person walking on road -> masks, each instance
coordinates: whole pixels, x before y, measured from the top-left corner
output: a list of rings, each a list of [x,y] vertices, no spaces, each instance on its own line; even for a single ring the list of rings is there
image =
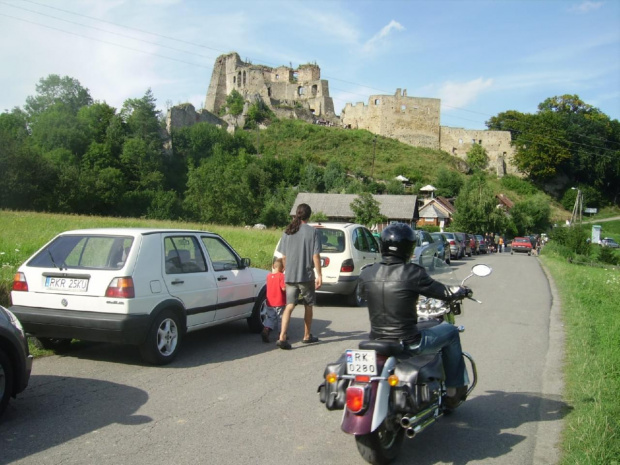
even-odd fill
[[[287,339],[287,333],[292,312],[296,305],[298,298],[301,296],[305,308],[304,321],[304,336],[301,343],[317,343],[319,339],[311,334],[311,328],[313,316],[313,307],[316,302],[316,291],[322,284],[320,257],[321,245],[320,238],[316,229],[308,225],[307,222],[311,215],[311,209],[309,205],[303,203],[298,205],[295,216],[284,232],[277,249],[282,255],[283,264],[286,270],[285,276],[286,290],[286,306],[283,312],[280,336],[277,345],[281,349],[290,350],[291,346]]]

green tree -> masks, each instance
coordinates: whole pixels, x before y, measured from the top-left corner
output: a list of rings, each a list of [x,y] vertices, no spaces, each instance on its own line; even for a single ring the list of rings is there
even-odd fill
[[[450,170],[442,167],[438,172],[437,177],[433,185],[437,188],[436,195],[452,198],[458,196],[464,182],[463,176],[456,171]]]
[[[51,74],[45,78],[41,78],[39,82],[36,86],[37,95],[27,97],[24,108],[30,119],[50,109],[51,107],[60,105],[71,114],[75,116],[82,107],[92,104],[92,99],[88,90],[81,85],[78,80],[67,76],[61,77],[59,75]]]
[[[478,173],[471,176],[464,184],[455,202],[455,212],[453,216],[453,229],[471,233],[479,233],[483,231],[491,231],[504,232],[506,221],[504,213],[497,206],[497,202],[494,194],[488,185],[484,173]]]
[[[243,97],[236,89],[232,89],[234,90],[227,96],[226,101],[224,108],[224,111],[237,119],[241,115],[243,111],[245,102]]]
[[[486,150],[482,145],[478,144],[474,144],[471,149],[467,152],[466,157],[467,162],[473,170],[483,170],[487,167],[488,163],[488,156]]]
[[[336,160],[330,160],[327,164],[323,176],[324,188],[327,193],[339,193],[343,191],[346,185],[347,180],[346,176],[346,172],[340,163]]]
[[[381,215],[379,202],[368,192],[364,192],[357,197],[350,205],[350,207],[354,213],[356,222],[370,227],[374,224],[383,222],[387,219],[382,215]]]
[[[527,235],[539,233],[547,230],[550,225],[550,212],[549,199],[543,195],[539,194],[515,203],[510,212],[510,216],[516,230],[516,234],[521,235]]]

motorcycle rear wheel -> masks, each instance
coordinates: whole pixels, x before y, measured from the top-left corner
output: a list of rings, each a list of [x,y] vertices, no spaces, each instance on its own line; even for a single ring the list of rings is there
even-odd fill
[[[376,465],[381,465],[390,463],[397,457],[400,451],[405,432],[403,428],[396,424],[395,421],[386,419],[376,430],[368,434],[355,436],[358,451],[363,458],[369,463]],[[392,421],[392,427],[388,428],[385,423]]]

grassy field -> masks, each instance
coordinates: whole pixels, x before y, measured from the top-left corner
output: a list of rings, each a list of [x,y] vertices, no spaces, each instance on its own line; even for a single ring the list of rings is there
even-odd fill
[[[620,317],[619,313],[620,291],[620,270],[587,267],[569,263],[561,257],[548,254],[543,251],[542,260],[552,274],[560,294],[564,326],[566,335],[565,358],[565,387],[564,398],[571,410],[566,417],[562,440],[562,456],[560,464],[583,465],[620,464]]]

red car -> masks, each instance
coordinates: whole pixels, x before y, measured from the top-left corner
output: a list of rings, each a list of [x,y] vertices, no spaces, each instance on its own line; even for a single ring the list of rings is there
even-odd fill
[[[532,245],[530,239],[527,237],[515,237],[512,242],[511,247],[511,255],[515,252],[528,253],[526,254],[531,255],[532,249]]]

